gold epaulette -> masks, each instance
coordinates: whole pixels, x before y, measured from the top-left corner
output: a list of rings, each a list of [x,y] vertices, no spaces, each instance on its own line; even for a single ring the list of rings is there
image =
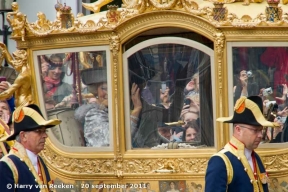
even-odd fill
[[[9,167],[13,174],[14,179],[14,183],[17,184],[18,182],[18,171],[13,161],[9,158],[9,153],[7,156],[6,154],[3,158],[2,157],[0,161],[5,162]]]
[[[233,168],[230,161],[226,155],[224,153],[228,151],[226,149],[222,149],[222,150],[212,156],[218,156],[222,158],[226,166],[227,174],[227,185],[231,183],[233,178]]]

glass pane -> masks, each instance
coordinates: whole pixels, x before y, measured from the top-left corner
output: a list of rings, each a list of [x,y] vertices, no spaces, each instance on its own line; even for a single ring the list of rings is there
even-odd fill
[[[40,73],[42,78],[43,100],[49,118],[58,118],[62,120],[62,123],[51,130],[60,143],[69,146],[107,147],[111,147],[111,132],[109,127],[108,106],[108,95],[107,72],[106,50],[98,50],[96,51],[55,53],[49,54],[40,54],[37,56]]]
[[[131,55],[128,59],[131,115],[131,136],[132,148],[149,148],[156,147],[163,144],[175,142],[196,146],[214,146],[214,131],[210,129],[213,125],[211,82],[210,56],[203,52],[195,48],[179,44],[157,44],[142,49]]]
[[[287,47],[266,47],[232,47],[233,59],[233,69],[234,79],[233,83],[234,103],[241,96],[247,96],[258,95],[263,98],[264,114],[269,121],[277,121],[281,126],[273,129],[268,127],[264,128],[262,141],[266,143],[268,142],[273,143],[286,142],[288,139],[286,132],[287,132],[287,127],[286,118],[288,113],[287,106],[288,103],[287,96],[288,68],[288,51]]]

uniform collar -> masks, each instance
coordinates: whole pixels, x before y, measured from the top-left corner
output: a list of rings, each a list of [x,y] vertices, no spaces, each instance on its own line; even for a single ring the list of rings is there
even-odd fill
[[[37,167],[38,166],[37,162],[38,164],[38,156],[32,152],[30,150],[26,149],[26,154],[27,152],[28,157],[32,163],[34,167],[36,166]]]
[[[245,147],[243,143],[233,136],[232,137],[229,143],[233,148],[239,151],[243,151],[244,152]]]

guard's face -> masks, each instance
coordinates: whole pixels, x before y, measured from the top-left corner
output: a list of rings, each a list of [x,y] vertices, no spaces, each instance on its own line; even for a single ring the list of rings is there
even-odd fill
[[[260,143],[262,139],[263,133],[263,128],[262,126],[258,126],[242,124],[238,124],[236,130],[239,135],[239,137],[238,139],[244,144],[247,149],[252,150],[256,149]]]
[[[36,154],[38,154],[42,150],[44,149],[45,141],[47,137],[46,128],[44,127],[31,131],[27,132],[25,132],[23,138],[21,138],[21,142],[24,146],[26,148]]]

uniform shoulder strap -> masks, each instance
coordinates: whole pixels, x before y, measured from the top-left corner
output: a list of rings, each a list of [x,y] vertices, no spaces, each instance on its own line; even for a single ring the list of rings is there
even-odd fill
[[[227,184],[230,184],[232,182],[233,176],[233,168],[229,159],[224,153],[225,152],[226,152],[225,149],[222,150],[212,156],[218,156],[222,158],[226,166],[227,174]]]
[[[8,166],[12,172],[13,174],[15,184],[19,183],[18,182],[18,171],[15,164],[14,163],[11,159],[10,157],[9,159],[9,155],[4,156],[3,159],[2,157],[0,161],[5,162]]]

